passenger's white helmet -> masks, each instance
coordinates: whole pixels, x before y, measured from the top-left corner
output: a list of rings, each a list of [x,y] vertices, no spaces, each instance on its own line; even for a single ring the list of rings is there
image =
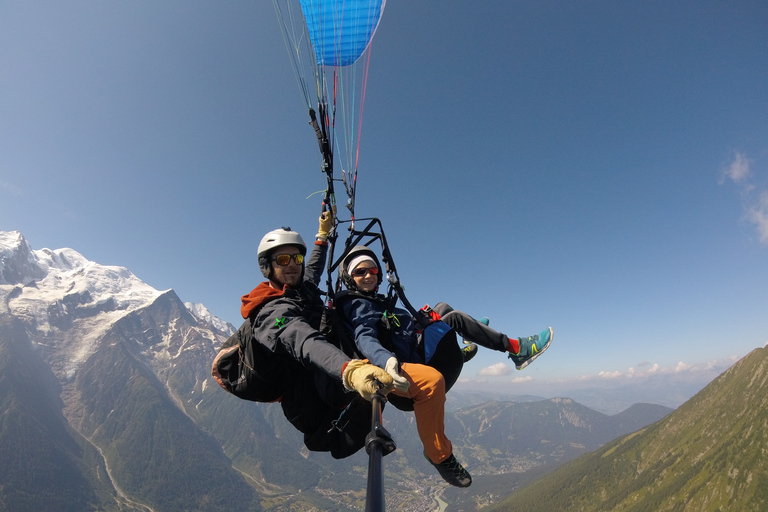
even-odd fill
[[[373,250],[366,246],[358,245],[351,249],[342,261],[339,267],[340,276],[342,281],[349,290],[353,290],[360,291],[350,273],[354,268],[350,269],[349,267],[352,262],[361,256],[365,256],[372,259],[378,269],[377,280],[377,286],[381,285],[383,276],[381,265],[378,258]]]

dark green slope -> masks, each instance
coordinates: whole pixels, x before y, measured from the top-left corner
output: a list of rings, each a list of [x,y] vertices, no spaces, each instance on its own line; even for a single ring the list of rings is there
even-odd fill
[[[117,506],[111,495],[110,487],[99,482],[97,472],[102,471],[96,451],[68,426],[62,412],[63,405],[57,394],[61,391],[58,382],[48,367],[34,351],[21,323],[8,317],[0,317],[0,326],[0,444],[0,511],[49,510],[65,511],[116,510]]]
[[[152,507],[155,512],[185,510],[190,511],[224,509],[231,505],[232,496],[237,496],[241,510],[259,510],[257,495],[231,464],[214,438],[200,430],[191,419],[172,402],[164,386],[136,352],[141,349],[136,344],[129,328],[121,320],[105,338],[101,349],[89,358],[78,373],[74,384],[78,409],[71,416],[79,418],[78,429],[102,449],[113,477],[123,491],[134,500]],[[138,322],[152,330],[150,319],[125,318],[125,323]]]
[[[268,484],[278,485],[287,490],[308,490],[317,485],[323,473],[319,467],[299,453],[302,447],[302,438],[287,428],[293,428],[285,421],[280,422],[264,416],[270,413],[278,413],[278,420],[282,420],[282,412],[277,404],[266,404],[243,401],[227,393],[217,386],[210,386],[197,411],[198,423],[218,439],[226,455],[230,457],[234,466],[245,473]],[[276,430],[281,423],[285,423],[285,431]]]
[[[594,453],[583,456],[535,483],[515,493],[492,510],[519,511],[658,511],[673,510],[702,512],[709,511],[768,511],[768,348],[760,348],[752,352],[673,413],[652,426],[613,442]]]

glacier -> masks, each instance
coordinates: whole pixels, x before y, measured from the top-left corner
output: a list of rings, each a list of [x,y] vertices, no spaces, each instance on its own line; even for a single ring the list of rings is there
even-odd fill
[[[22,320],[29,332],[34,332],[33,343],[51,362],[55,375],[64,381],[70,380],[82,364],[98,349],[98,345],[104,334],[119,319],[139,309],[147,307],[170,290],[160,291],[143,282],[126,268],[99,264],[89,260],[71,248],[33,250],[19,231],[0,231],[0,313],[8,313]],[[224,333],[232,332],[232,326],[214,316],[201,304],[185,303],[186,307],[195,318],[213,326]]]

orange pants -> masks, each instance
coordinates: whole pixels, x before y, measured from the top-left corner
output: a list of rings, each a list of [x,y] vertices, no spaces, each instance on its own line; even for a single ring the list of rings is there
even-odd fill
[[[413,399],[414,405],[414,411],[418,433],[428,458],[435,463],[441,462],[452,454],[452,444],[445,434],[444,424],[445,406],[445,382],[442,374],[434,368],[426,365],[411,363],[401,363],[401,374],[407,379],[410,384],[409,390],[404,393],[397,390],[391,391],[395,394]]]

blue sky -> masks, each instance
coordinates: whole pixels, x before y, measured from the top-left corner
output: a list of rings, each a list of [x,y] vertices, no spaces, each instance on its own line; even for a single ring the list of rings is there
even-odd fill
[[[485,351],[465,368],[463,385],[531,392],[582,382],[625,383],[638,376],[670,375],[714,368],[768,342],[768,3],[757,1],[689,2],[389,1],[374,39],[361,144],[357,215],[381,217],[409,298],[417,304],[445,301],[476,316],[490,316],[492,325],[512,336],[532,334],[552,325],[556,335],[552,350],[523,372],[514,372],[497,353]],[[254,254],[264,232],[287,224],[311,239],[317,228],[320,196],[311,194],[325,187],[316,148],[271,1],[57,2],[7,0],[0,4],[0,230],[21,230],[34,249],[71,247],[97,263],[124,266],[156,289],[174,288],[182,300],[203,303],[217,316],[239,325],[239,297],[261,281]]]

